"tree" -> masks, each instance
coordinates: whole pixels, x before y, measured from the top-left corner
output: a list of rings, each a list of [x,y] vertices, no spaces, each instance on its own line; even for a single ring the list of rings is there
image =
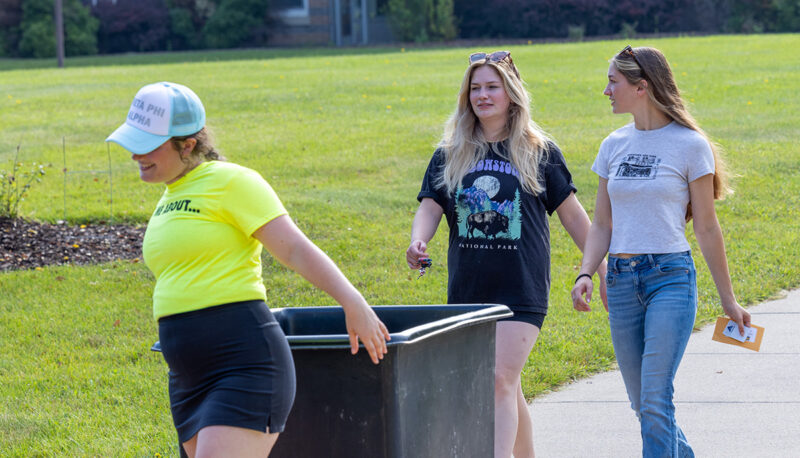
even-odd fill
[[[140,52],[166,50],[168,46],[169,26],[170,16],[164,0],[100,0],[92,9],[92,14],[98,18],[100,23],[98,34],[100,53]]]
[[[796,32],[800,31],[800,0],[771,0],[774,19],[769,30],[777,32]]]
[[[568,37],[570,28],[579,27],[586,36],[619,34],[621,30],[631,30],[635,23],[635,31],[641,33],[687,32],[696,31],[706,32],[771,30],[766,24],[784,23],[776,19],[767,19],[766,11],[772,11],[779,7],[788,12],[779,16],[781,20],[792,17],[793,8],[800,0],[581,0],[494,0],[490,2],[479,0],[455,0],[455,8],[462,38],[483,38],[500,37],[535,38]]]
[[[400,40],[407,41],[424,42],[454,39],[457,35],[456,22],[453,11],[454,7],[453,0],[387,0],[386,9],[390,25],[394,33]]]
[[[0,0],[0,56],[16,56],[20,37],[20,26],[22,11],[21,0]]]
[[[248,46],[258,46],[266,43],[268,26],[270,21],[268,12],[269,6],[268,0],[221,0],[213,14],[203,28],[207,46],[211,48],[228,48]]]
[[[56,53],[55,45],[54,4],[52,0],[25,0],[22,4],[22,11],[20,25],[20,39],[17,47],[19,57],[35,57],[39,58],[54,57]],[[97,38],[98,20],[90,15],[89,9],[81,4],[80,0],[64,0],[65,51],[68,56],[92,54],[97,54]]]
[[[65,55],[93,55],[98,53],[98,43],[97,34],[99,26],[99,22],[96,18],[92,16],[89,8],[84,6],[79,0],[64,0],[64,7],[63,11],[64,17],[65,49]]]
[[[174,50],[189,49],[198,49],[204,47],[204,41],[203,30],[210,17],[214,14],[217,5],[216,0],[166,0],[169,13],[170,25],[169,48]]]

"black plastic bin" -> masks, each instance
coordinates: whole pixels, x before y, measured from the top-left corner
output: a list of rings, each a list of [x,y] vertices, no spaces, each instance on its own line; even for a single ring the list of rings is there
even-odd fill
[[[303,307],[272,310],[290,343],[297,373],[297,395],[285,429],[270,454],[270,458],[365,458],[492,457],[494,452],[494,399],[495,321],[513,315],[506,306],[491,304],[455,305],[378,306],[372,307],[391,333],[388,351],[379,365],[373,365],[363,346],[355,356],[350,353],[343,311],[340,307]],[[157,341],[152,350],[161,351]]]
[[[494,452],[494,399],[495,321],[512,315],[506,305],[466,305],[378,306],[373,308],[392,334],[387,353],[380,365],[374,365],[362,347],[356,356],[351,355],[342,309],[338,307],[304,307],[272,310],[290,342],[297,373],[297,396],[286,426],[270,456],[275,457],[333,458],[374,457],[492,457]]]

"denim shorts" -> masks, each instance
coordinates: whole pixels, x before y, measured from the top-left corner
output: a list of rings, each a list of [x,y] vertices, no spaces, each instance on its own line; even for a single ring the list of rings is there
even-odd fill
[[[512,321],[523,322],[531,324],[541,330],[544,321],[547,314],[542,312],[526,311],[513,311],[513,316],[506,318],[498,320],[498,322],[508,321]]]

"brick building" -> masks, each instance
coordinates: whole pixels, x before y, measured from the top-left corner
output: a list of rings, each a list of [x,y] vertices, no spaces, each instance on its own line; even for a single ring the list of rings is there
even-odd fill
[[[279,25],[269,39],[272,45],[316,45],[347,46],[388,43],[394,40],[385,15],[381,13],[387,0],[273,0],[270,4]]]

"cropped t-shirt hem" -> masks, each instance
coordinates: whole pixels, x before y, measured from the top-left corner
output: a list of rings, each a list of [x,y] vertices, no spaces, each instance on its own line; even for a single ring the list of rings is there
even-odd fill
[[[608,253],[612,256],[616,254],[661,254],[685,252],[691,249],[688,243],[685,245],[674,246],[662,247],[664,246],[656,247],[634,247],[624,248],[610,247]]]

